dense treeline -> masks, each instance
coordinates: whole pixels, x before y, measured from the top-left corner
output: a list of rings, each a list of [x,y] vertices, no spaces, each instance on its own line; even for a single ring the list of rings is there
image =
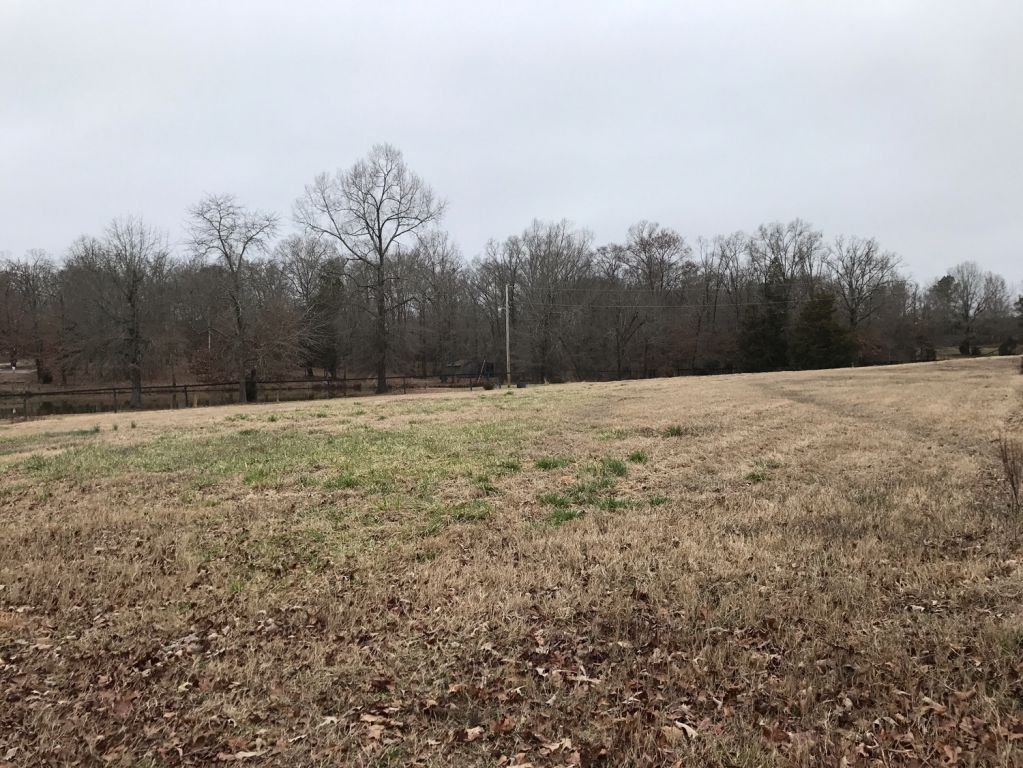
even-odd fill
[[[399,151],[385,144],[350,168],[315,178],[296,202],[293,214],[299,233],[279,237],[279,216],[249,209],[231,195],[207,196],[188,211],[189,240],[174,253],[165,234],[136,217],[121,218],[73,243],[60,261],[38,250],[0,264],[0,349],[12,359],[33,358],[40,383],[128,380],[136,403],[145,380],[236,379],[243,399],[246,377],[375,375],[382,390],[388,373],[435,376],[454,360],[491,361],[503,376],[505,291],[507,285],[512,333],[512,366],[516,377],[533,380],[661,375],[690,370],[760,370],[840,366],[860,362],[934,358],[936,348],[952,346],[969,355],[990,347],[1013,353],[1023,320],[1023,297],[1013,300],[1005,280],[967,260],[931,284],[919,286],[900,271],[899,259],[870,237],[827,237],[803,221],[765,224],[752,230],[692,241],[659,223],[639,222],[617,243],[596,245],[590,234],[567,223],[534,221],[520,233],[490,242],[483,254],[467,262],[441,227],[445,204],[404,162]]]

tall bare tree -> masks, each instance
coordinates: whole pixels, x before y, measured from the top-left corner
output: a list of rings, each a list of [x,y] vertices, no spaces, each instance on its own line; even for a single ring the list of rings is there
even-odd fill
[[[33,249],[27,252],[24,260],[8,260],[4,266],[4,304],[0,319],[4,327],[5,344],[9,346],[6,351],[13,360],[23,354],[34,359],[36,379],[42,384],[49,375],[49,359],[54,347],[49,329],[53,319],[53,308],[57,292],[57,271],[50,257],[43,250]]]
[[[71,248],[67,268],[75,270],[84,281],[89,301],[96,311],[92,319],[90,338],[84,339],[83,347],[93,359],[104,356],[112,360],[127,373],[131,389],[129,407],[141,407],[143,366],[145,356],[153,341],[149,322],[155,305],[154,289],[159,285],[167,265],[168,251],[166,236],[148,225],[140,218],[130,216],[112,221],[101,239],[83,236]]]
[[[350,273],[371,295],[369,309],[375,330],[375,364],[378,392],[387,391],[389,336],[389,316],[401,306],[390,297],[389,281],[401,279],[389,266],[397,250],[442,216],[446,205],[421,178],[409,169],[400,151],[389,144],[375,145],[368,155],[348,169],[318,176],[295,205],[295,218],[310,232],[336,241],[347,260],[363,267]]]
[[[955,265],[948,274],[952,278],[951,291],[952,308],[959,325],[966,335],[966,341],[972,345],[977,320],[982,316],[997,312],[1008,312],[1008,291],[1004,278],[989,272],[983,272],[975,262],[969,261]]]
[[[882,250],[876,239],[837,236],[829,249],[828,264],[840,306],[850,327],[855,329],[859,324],[869,321],[879,309],[879,302],[887,288],[897,276],[899,260],[893,253]]]
[[[235,363],[239,384],[239,402],[247,402],[246,385],[247,370],[252,361],[247,324],[248,307],[247,260],[268,250],[270,241],[276,232],[278,221],[276,214],[248,210],[231,195],[208,195],[189,210],[192,252],[203,258],[214,257],[226,273],[225,290],[234,321],[234,345]]]

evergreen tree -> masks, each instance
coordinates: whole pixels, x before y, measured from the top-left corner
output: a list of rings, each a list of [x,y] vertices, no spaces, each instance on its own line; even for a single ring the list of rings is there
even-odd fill
[[[794,328],[791,349],[793,365],[801,369],[816,369],[846,366],[852,363],[855,355],[855,346],[848,330],[839,323],[835,316],[835,298],[832,293],[821,292],[814,295],[802,308]]]
[[[788,314],[788,293],[781,264],[774,260],[767,269],[762,289],[763,303],[749,306],[744,316],[738,340],[743,369],[749,371],[767,371],[785,368],[788,363],[788,341],[787,336]]]

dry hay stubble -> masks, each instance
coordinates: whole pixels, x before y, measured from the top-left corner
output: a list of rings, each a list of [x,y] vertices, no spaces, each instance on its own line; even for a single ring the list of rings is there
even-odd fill
[[[231,757],[258,764],[493,765],[496,761],[596,765],[699,763],[727,765],[961,761],[1019,764],[1021,561],[989,510],[1000,501],[991,437],[1020,412],[1020,385],[1003,360],[871,370],[569,386],[515,392],[139,415],[139,429],[75,436],[69,449],[59,432],[86,429],[79,417],[4,431],[22,442],[4,456],[0,520],[0,755],[15,763],[63,764],[82,757],[107,764],[203,764]],[[605,468],[639,450],[648,458],[619,477]],[[576,516],[562,518],[546,499],[563,499]],[[567,466],[539,470],[536,459],[569,458]]]

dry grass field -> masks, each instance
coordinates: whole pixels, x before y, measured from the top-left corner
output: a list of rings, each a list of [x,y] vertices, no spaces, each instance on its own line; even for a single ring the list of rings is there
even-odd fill
[[[844,371],[749,375],[63,418],[0,427],[0,765],[507,766],[1023,765],[1023,550],[1008,525],[996,441],[1001,429],[1023,436],[1023,380],[1015,357]]]

